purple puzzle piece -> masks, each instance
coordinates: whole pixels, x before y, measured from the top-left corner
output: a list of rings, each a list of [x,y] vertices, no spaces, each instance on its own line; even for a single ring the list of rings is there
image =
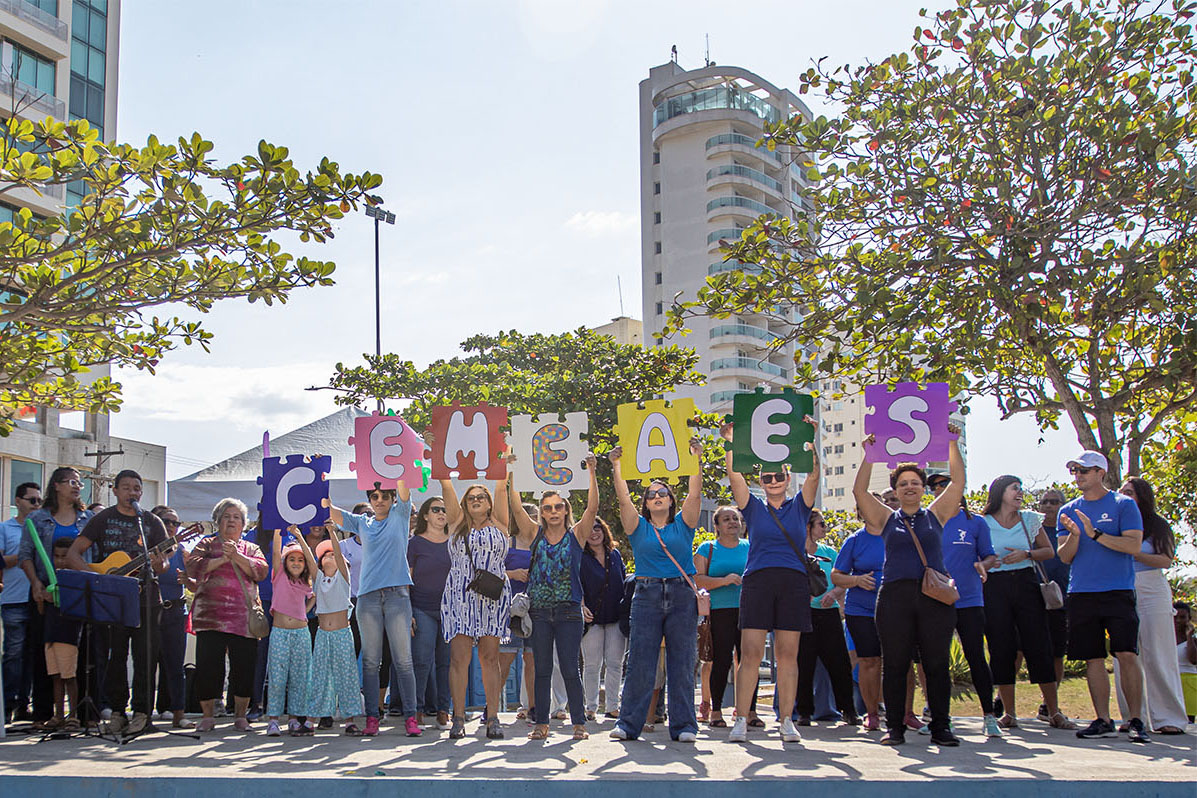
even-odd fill
[[[321,500],[329,497],[328,474],[331,470],[332,457],[327,455],[310,458],[293,453],[284,459],[267,457],[263,459],[263,475],[257,479],[263,490],[261,501],[258,506],[262,527],[269,529],[282,530],[293,524],[300,527],[319,526],[329,518],[329,509],[322,506]]]
[[[865,432],[876,437],[875,444],[864,446],[868,462],[887,464],[891,469],[903,462],[913,462],[923,467],[930,462],[942,462],[948,459],[949,442],[957,436],[948,430],[949,415],[957,409],[957,403],[950,401],[947,383],[929,383],[924,390],[915,383],[900,383],[891,391],[884,385],[866,386],[865,391],[866,406],[873,408],[873,412],[865,417]]]

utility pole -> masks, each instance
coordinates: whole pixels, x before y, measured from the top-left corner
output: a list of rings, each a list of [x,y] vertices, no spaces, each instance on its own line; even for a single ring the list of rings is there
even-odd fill
[[[106,465],[108,459],[114,456],[124,455],[123,447],[117,451],[110,451],[98,450],[94,452],[85,452],[84,456],[90,458],[95,458],[96,464],[91,476],[93,488],[92,497],[92,502],[99,501],[103,500],[95,494],[97,486],[101,485],[108,486],[112,481],[114,475],[104,473],[100,470]]]

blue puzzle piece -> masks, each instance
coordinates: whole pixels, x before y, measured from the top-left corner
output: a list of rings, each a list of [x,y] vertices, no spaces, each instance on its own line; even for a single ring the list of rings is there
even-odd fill
[[[257,479],[263,490],[262,498],[258,506],[262,527],[269,529],[282,530],[293,524],[300,527],[320,526],[329,518],[329,509],[322,506],[322,500],[329,497],[328,475],[331,470],[332,458],[326,455],[312,458],[294,454],[283,458],[263,458],[263,476]]]

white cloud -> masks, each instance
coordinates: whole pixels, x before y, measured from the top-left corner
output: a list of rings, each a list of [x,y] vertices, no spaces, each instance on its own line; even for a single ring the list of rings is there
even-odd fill
[[[568,229],[594,237],[613,235],[621,235],[635,230],[639,218],[633,214],[617,211],[582,211],[574,214],[564,223]]]

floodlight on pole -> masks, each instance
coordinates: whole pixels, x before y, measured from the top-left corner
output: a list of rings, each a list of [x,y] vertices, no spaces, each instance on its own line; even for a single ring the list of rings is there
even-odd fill
[[[380,221],[391,225],[395,224],[396,217],[394,213],[385,210],[377,206],[366,206],[365,211],[366,215],[374,220],[375,284],[376,348],[376,358],[381,358],[381,323],[380,300],[380,260],[379,237]],[[380,414],[383,409],[383,403],[380,397],[378,401],[378,410]]]

